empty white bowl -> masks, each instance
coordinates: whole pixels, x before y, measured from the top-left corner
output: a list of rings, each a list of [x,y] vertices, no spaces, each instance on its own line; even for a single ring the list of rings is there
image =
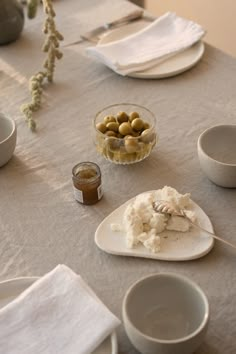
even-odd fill
[[[223,187],[227,187],[231,188],[236,187],[236,124],[231,125],[219,125],[211,127],[207,129],[199,136],[198,141],[198,155],[201,167],[204,172],[209,179],[216,184]]]
[[[134,347],[142,354],[189,354],[194,352],[200,345],[203,341],[206,332],[209,319],[209,304],[206,296],[198,285],[184,276],[173,273],[158,273],[141,279],[131,286],[124,297],[122,310],[124,326],[127,334]]]
[[[4,165],[9,161],[13,154],[16,146],[16,142],[17,132],[16,125],[13,119],[7,117],[0,113],[0,167]]]

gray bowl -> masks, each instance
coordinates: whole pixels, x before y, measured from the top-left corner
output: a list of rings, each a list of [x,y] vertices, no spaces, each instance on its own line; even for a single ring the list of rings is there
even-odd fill
[[[142,354],[189,354],[194,352],[200,345],[203,341],[207,329],[209,318],[209,305],[206,296],[198,285],[184,276],[173,273],[159,273],[141,279],[131,286],[124,297],[122,310],[124,326],[127,334],[134,347]]]
[[[17,130],[15,122],[11,118],[7,117],[2,114],[0,114],[0,167],[4,165],[9,161],[13,154],[16,146],[17,132]]]
[[[198,154],[200,165],[203,171],[210,180],[216,184],[223,187],[236,188],[236,124],[232,125],[219,125],[211,127],[207,129],[199,136],[198,141]]]

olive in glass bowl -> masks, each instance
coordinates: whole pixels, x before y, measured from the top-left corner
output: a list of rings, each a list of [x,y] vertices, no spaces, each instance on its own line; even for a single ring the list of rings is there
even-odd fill
[[[154,114],[148,109],[139,105],[127,103],[109,105],[97,113],[94,120],[94,139],[97,151],[105,158],[110,161],[117,164],[131,164],[145,159],[151,152],[156,143],[158,138],[156,130],[156,119]]]

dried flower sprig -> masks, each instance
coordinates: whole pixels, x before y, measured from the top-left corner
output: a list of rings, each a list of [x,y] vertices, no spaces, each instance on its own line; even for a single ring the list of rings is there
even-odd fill
[[[21,106],[21,110],[24,114],[29,127],[33,132],[36,128],[36,123],[33,117],[33,113],[39,109],[41,105],[42,95],[43,90],[42,87],[45,80],[52,83],[54,77],[55,65],[56,59],[61,59],[63,55],[61,51],[58,49],[60,41],[63,40],[63,36],[56,28],[54,18],[56,15],[52,4],[52,0],[42,0],[43,4],[44,11],[46,15],[43,31],[46,37],[43,47],[43,51],[47,53],[47,57],[44,63],[43,67],[44,67],[43,71],[40,71],[31,77],[29,81],[29,89],[31,93],[31,102]],[[33,6],[37,6],[38,2],[34,0],[29,0]]]
[[[27,0],[27,15],[29,19],[33,19],[36,15],[38,6],[38,0]]]

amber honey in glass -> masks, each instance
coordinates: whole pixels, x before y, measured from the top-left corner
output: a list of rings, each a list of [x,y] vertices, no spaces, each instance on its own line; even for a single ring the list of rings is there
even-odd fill
[[[88,205],[94,204],[99,201],[102,197],[102,192],[101,173],[100,169],[98,165],[92,162],[81,162],[74,166],[72,170],[72,178],[74,190],[74,196],[76,200],[80,203]]]

